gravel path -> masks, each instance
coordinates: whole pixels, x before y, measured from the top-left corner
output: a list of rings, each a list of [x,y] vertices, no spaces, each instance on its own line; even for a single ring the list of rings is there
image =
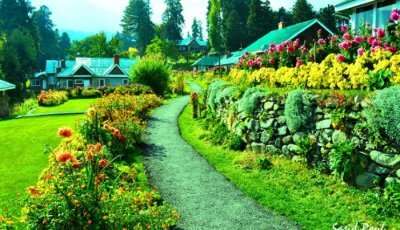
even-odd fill
[[[176,99],[154,111],[149,126],[147,141],[149,145],[148,154],[145,158],[145,163],[151,179],[151,183],[159,190],[164,199],[176,207],[182,216],[178,225],[178,229],[216,229],[220,230],[269,229],[295,229],[299,227],[285,219],[265,210],[241,192],[213,168],[189,145],[180,137],[177,120],[180,113],[188,102],[188,96]]]

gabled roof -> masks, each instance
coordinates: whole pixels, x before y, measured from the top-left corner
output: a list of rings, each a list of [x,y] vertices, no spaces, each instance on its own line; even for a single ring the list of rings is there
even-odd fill
[[[192,37],[188,37],[183,39],[178,42],[178,46],[186,46],[190,45],[190,43],[194,41],[200,46],[207,46],[207,41],[203,40],[198,38],[194,39]]]
[[[250,45],[244,49],[244,52],[252,53],[265,51],[272,44],[280,44],[286,41],[292,40],[298,36],[303,32],[312,26],[318,23],[322,27],[329,33],[333,36],[333,32],[330,30],[317,19],[313,19],[307,21],[292,25],[285,28],[273,30]]]
[[[16,87],[15,85],[5,81],[4,80],[0,80],[0,91],[5,91],[15,89]]]
[[[345,0],[335,5],[335,10],[338,12],[344,11],[349,9],[364,5],[374,2],[378,1],[376,0]]]
[[[193,62],[192,66],[214,66],[218,65],[219,61],[220,60],[218,55],[206,55],[198,59],[194,64]],[[222,60],[222,57],[221,58]]]
[[[115,66],[113,58],[87,58],[79,57],[72,61],[66,61],[66,68],[62,69],[62,70],[58,75],[58,77],[68,77],[74,74],[77,70],[83,66],[91,72],[93,76],[102,77],[108,76],[109,72],[113,70]],[[127,74],[132,66],[138,61],[134,60],[125,58],[120,58],[118,67],[120,68],[123,73]]]

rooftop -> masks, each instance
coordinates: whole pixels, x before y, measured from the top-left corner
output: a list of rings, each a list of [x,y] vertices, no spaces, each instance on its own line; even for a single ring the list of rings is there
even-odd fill
[[[5,91],[15,89],[16,86],[15,85],[10,83],[3,80],[0,80],[0,91]]]

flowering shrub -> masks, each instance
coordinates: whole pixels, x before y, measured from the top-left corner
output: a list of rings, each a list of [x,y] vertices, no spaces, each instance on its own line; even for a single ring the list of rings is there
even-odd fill
[[[129,166],[123,162],[115,162],[108,148],[99,143],[95,144],[86,144],[84,138],[78,134],[72,136],[72,130],[64,128],[59,130],[59,135],[65,138],[49,157],[49,167],[44,170],[37,184],[28,188],[29,196],[23,209],[23,222],[31,229],[114,229],[118,228],[135,229],[167,229],[175,225],[178,217],[176,211],[162,202],[159,195],[153,191],[147,191],[140,188],[135,165]]]
[[[47,91],[41,91],[41,92],[37,98],[38,100],[38,104],[44,106],[51,106],[63,104],[64,102],[68,101],[68,93],[65,91],[56,91],[51,90]]]

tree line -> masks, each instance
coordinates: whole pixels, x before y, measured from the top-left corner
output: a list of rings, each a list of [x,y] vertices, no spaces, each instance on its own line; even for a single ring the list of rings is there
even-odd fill
[[[269,0],[209,0],[208,4],[207,25],[210,48],[215,52],[222,52],[238,50],[245,47],[259,38],[271,31],[277,29],[278,23],[282,22],[286,26],[301,22],[315,18],[319,18],[327,27],[334,31],[336,30],[336,23],[334,6],[330,5],[317,11],[319,12],[314,11],[313,6],[305,0],[296,0],[291,10],[289,11],[282,7],[276,11],[272,9]]]
[[[51,19],[51,12],[45,5],[37,9],[32,7],[29,1],[25,0],[0,0],[0,79],[3,79],[16,85],[17,90],[11,92],[14,100],[23,99],[25,92],[27,79],[36,71],[43,70],[47,59],[54,59],[66,57],[70,44],[70,37],[65,33],[61,34],[55,27]]]

